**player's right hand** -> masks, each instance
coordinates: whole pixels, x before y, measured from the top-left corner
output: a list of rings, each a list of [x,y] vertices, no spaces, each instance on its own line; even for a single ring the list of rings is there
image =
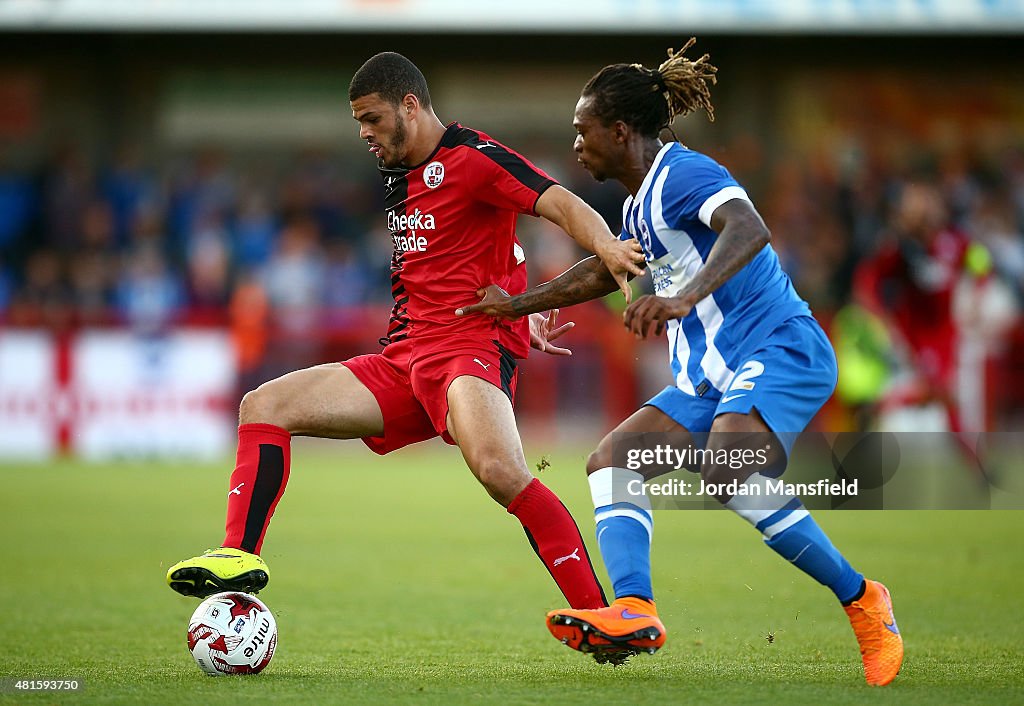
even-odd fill
[[[478,303],[458,308],[455,312],[455,316],[464,316],[469,314],[480,313],[499,318],[511,320],[521,318],[519,314],[515,313],[510,304],[511,296],[499,286],[493,284],[476,291],[476,295],[482,298]]]
[[[614,238],[606,240],[600,240],[596,247],[598,256],[605,265],[619,286],[624,295],[627,306],[632,300],[632,290],[629,284],[629,279],[633,276],[641,276],[646,272],[642,264],[646,262],[641,246],[635,238],[625,241]]]
[[[694,306],[694,302],[681,294],[674,297],[662,297],[654,295],[644,295],[638,299],[627,308],[623,315],[624,324],[639,340],[651,335],[660,336],[664,331],[669,320],[674,319],[680,319],[688,315]]]

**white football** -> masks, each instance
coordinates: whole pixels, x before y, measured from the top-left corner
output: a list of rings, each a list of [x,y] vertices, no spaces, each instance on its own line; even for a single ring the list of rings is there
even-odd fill
[[[200,669],[208,675],[257,674],[271,662],[277,642],[277,629],[276,620],[266,605],[253,595],[237,592],[224,592],[210,596],[201,603],[190,619],[187,635],[188,648]]]

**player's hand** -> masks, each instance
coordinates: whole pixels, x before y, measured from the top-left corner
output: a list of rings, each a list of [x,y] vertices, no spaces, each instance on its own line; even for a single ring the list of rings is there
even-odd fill
[[[639,339],[646,338],[653,330],[654,335],[661,335],[665,328],[667,321],[684,317],[692,310],[693,304],[689,300],[678,297],[660,297],[652,295],[644,295],[631,304],[624,313],[623,318],[625,326]]]
[[[571,350],[555,346],[550,343],[574,327],[575,322],[569,322],[557,326],[558,309],[552,309],[547,316],[538,313],[529,315],[530,341],[532,347],[540,351],[554,355],[572,356]]]
[[[476,294],[481,297],[481,301],[475,304],[462,307],[455,310],[456,317],[476,313],[480,313],[499,318],[512,320],[520,318],[520,315],[515,313],[510,304],[511,296],[500,287],[492,284],[484,288],[477,290]]]
[[[642,276],[645,271],[643,264],[645,260],[641,246],[635,239],[624,241],[617,239],[602,239],[597,242],[596,247],[598,256],[610,272],[622,291],[628,305],[632,300],[632,290],[628,283],[630,276]]]

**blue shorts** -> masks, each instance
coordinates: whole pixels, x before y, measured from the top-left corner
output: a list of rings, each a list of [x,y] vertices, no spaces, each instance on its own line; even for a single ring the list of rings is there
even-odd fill
[[[690,395],[673,386],[668,387],[645,403],[660,410],[693,434],[699,444],[703,434],[709,431],[715,418],[724,413],[748,414],[754,407],[784,446],[788,456],[796,439],[832,394],[837,383],[837,365],[834,351],[825,333],[813,317],[801,316],[784,321],[756,347],[748,353],[742,351],[733,358],[738,364],[725,392],[721,393],[712,387],[702,396]]]

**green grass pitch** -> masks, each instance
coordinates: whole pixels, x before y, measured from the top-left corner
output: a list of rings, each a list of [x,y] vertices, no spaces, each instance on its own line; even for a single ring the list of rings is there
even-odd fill
[[[864,684],[855,641],[844,615],[829,593],[765,548],[754,530],[727,511],[658,512],[653,554],[656,593],[670,640],[657,656],[641,655],[622,668],[603,667],[553,641],[543,624],[544,611],[562,606],[562,598],[531,550],[518,523],[485,495],[454,450],[434,442],[379,459],[354,442],[308,445],[296,444],[291,481],[263,548],[273,576],[262,597],[279,619],[279,650],[267,671],[256,677],[212,678],[201,675],[185,648],[185,624],[197,602],[170,592],[163,580],[168,565],[220,542],[229,464],[157,463],[13,465],[0,466],[0,677],[83,679],[81,693],[0,694],[0,703],[416,703],[677,703],[681,702],[882,703],[1007,703],[1024,701],[1024,616],[1020,596],[1024,578],[1024,512],[820,512],[817,519],[857,568],[888,583],[907,646],[903,671],[892,686],[875,690]],[[527,447],[532,464],[549,452],[551,466],[538,475],[562,497],[580,523],[594,557],[592,511],[582,471],[583,453]]]

